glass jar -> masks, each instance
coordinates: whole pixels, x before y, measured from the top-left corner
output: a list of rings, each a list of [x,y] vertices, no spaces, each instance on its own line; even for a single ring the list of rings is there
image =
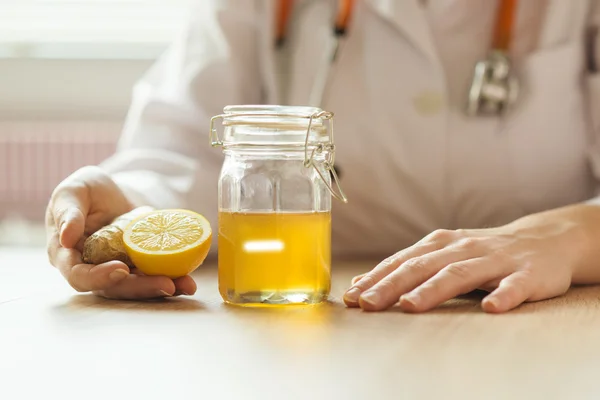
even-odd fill
[[[333,114],[313,107],[268,106],[227,106],[221,115],[212,118],[210,132],[212,146],[222,146],[225,156],[218,183],[218,253],[219,291],[225,302],[238,305],[267,305],[312,304],[321,302],[329,296],[331,281],[331,209],[332,195],[345,203],[347,199],[341,190],[333,166],[335,149],[333,140],[332,123]],[[220,139],[215,124],[216,120],[222,120],[223,132]],[[337,184],[337,191],[333,189],[332,183]]]

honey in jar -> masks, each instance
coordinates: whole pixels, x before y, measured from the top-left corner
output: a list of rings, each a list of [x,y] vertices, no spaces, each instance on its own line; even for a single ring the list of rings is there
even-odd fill
[[[219,288],[222,297],[234,303],[317,303],[327,298],[330,288],[331,250],[330,246],[331,216],[330,212],[318,212],[298,213],[290,212],[268,213],[255,213],[221,212],[219,216],[218,241],[219,251]]]

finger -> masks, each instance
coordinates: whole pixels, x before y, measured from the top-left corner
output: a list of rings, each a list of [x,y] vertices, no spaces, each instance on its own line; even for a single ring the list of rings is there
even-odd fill
[[[400,297],[428,280],[445,267],[453,263],[470,259],[479,256],[475,253],[472,253],[472,249],[457,247],[459,248],[449,247],[408,260],[370,289],[362,294],[359,299],[359,303],[362,308],[367,311],[377,311],[385,309],[397,303]]]
[[[119,283],[130,275],[127,265],[119,261],[111,261],[106,263],[97,265],[85,264],[75,264],[70,270],[67,280],[72,287],[79,291],[84,292],[107,289]]]
[[[403,250],[379,263],[373,270],[365,274],[350,287],[344,295],[343,299],[346,305],[350,307],[355,307],[359,306],[359,299],[361,294],[375,285],[399,267],[401,264],[410,259],[435,251],[443,245],[432,243],[427,244],[418,244]]]
[[[370,272],[366,274],[352,285],[344,295],[344,301],[348,307],[358,307],[361,294],[372,287],[397,268],[403,263],[410,259],[441,249],[456,239],[457,235],[455,232],[446,230],[436,230],[414,245],[399,252],[383,261]]]
[[[108,298],[115,299],[131,300],[159,298],[173,296],[176,290],[175,284],[170,278],[163,276],[142,276],[131,274],[128,277],[119,283],[105,290],[95,291],[95,294]]]
[[[183,276],[185,277],[178,278],[173,281],[176,288],[175,295],[185,295],[189,296],[194,295],[197,289],[197,286],[194,280],[191,276]]]
[[[75,250],[59,248],[56,259],[56,265],[71,287],[80,292],[85,292],[105,289],[114,285],[126,278],[129,274],[129,269],[125,264],[119,261],[113,261],[97,265],[85,264],[81,259],[81,254]]]
[[[354,285],[367,274],[365,273],[354,277],[353,279],[352,277],[351,284]]]
[[[197,289],[197,286],[194,280],[189,276],[185,276],[178,278],[172,280],[175,286],[175,291],[173,296],[186,295],[194,295]],[[131,273],[139,276],[148,276],[140,270],[136,268],[132,268]]]
[[[493,279],[487,282],[480,285],[478,289],[492,293],[491,292],[493,291],[498,287],[501,280],[505,278],[505,276],[501,276]]]
[[[58,236],[54,235],[50,240],[49,247],[49,253],[51,262],[61,273],[72,287],[79,292],[85,292],[97,290],[102,290],[116,284],[126,278],[129,274],[129,268],[123,263],[119,261],[111,261],[103,264],[95,265],[87,264],[83,263],[80,252],[76,250],[64,248],[58,245]]]
[[[87,185],[76,183],[65,183],[58,187],[53,194],[51,207],[50,211],[52,215],[59,237],[60,246],[67,248],[74,248],[80,240],[84,233],[85,227],[85,218],[88,214],[89,210],[89,195]]]
[[[505,266],[484,258],[476,258],[468,260],[456,262],[449,265],[444,268],[430,279],[412,291],[402,296],[401,296],[399,305],[404,311],[413,312],[422,312],[427,311],[459,295],[470,292],[478,288],[482,284],[500,276],[504,277],[507,272]]]
[[[85,242],[88,238],[90,235],[86,233],[84,233],[81,237],[80,239],[75,246],[71,247],[81,253],[82,253],[84,248]]]
[[[483,299],[482,304],[482,308],[485,312],[494,313],[500,313],[508,311],[518,306],[529,299],[531,291],[530,277],[524,272],[517,272],[503,279],[500,283],[497,289]]]

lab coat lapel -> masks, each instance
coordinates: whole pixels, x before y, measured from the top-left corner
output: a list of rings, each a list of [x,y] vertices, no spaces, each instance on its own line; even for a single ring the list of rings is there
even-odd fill
[[[569,28],[574,23],[573,18],[578,14],[573,12],[573,8],[577,6],[580,1],[576,0],[567,1],[559,0],[546,0],[545,17],[542,22],[538,36],[537,48],[549,48],[560,44],[569,38]]]
[[[415,46],[432,61],[439,61],[432,35],[429,28],[425,12],[421,6],[419,0],[366,0],[366,2],[375,12],[388,21],[399,30],[403,32]]]

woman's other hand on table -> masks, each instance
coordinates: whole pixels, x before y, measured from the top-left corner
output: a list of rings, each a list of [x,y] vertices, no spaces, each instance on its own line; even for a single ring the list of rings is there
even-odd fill
[[[353,279],[352,285],[345,294],[344,300],[348,307],[359,307],[368,311],[380,311],[398,304],[401,309],[408,312],[422,312],[432,309],[446,301],[459,295],[480,289],[490,292],[482,301],[483,311],[495,313],[508,311],[527,301],[536,301],[564,294],[572,283],[591,283],[600,281],[597,265],[600,260],[597,243],[600,237],[600,206],[578,205],[566,208],[528,216],[502,227],[487,229],[461,230],[437,230],[412,246],[386,259],[369,272]]]

